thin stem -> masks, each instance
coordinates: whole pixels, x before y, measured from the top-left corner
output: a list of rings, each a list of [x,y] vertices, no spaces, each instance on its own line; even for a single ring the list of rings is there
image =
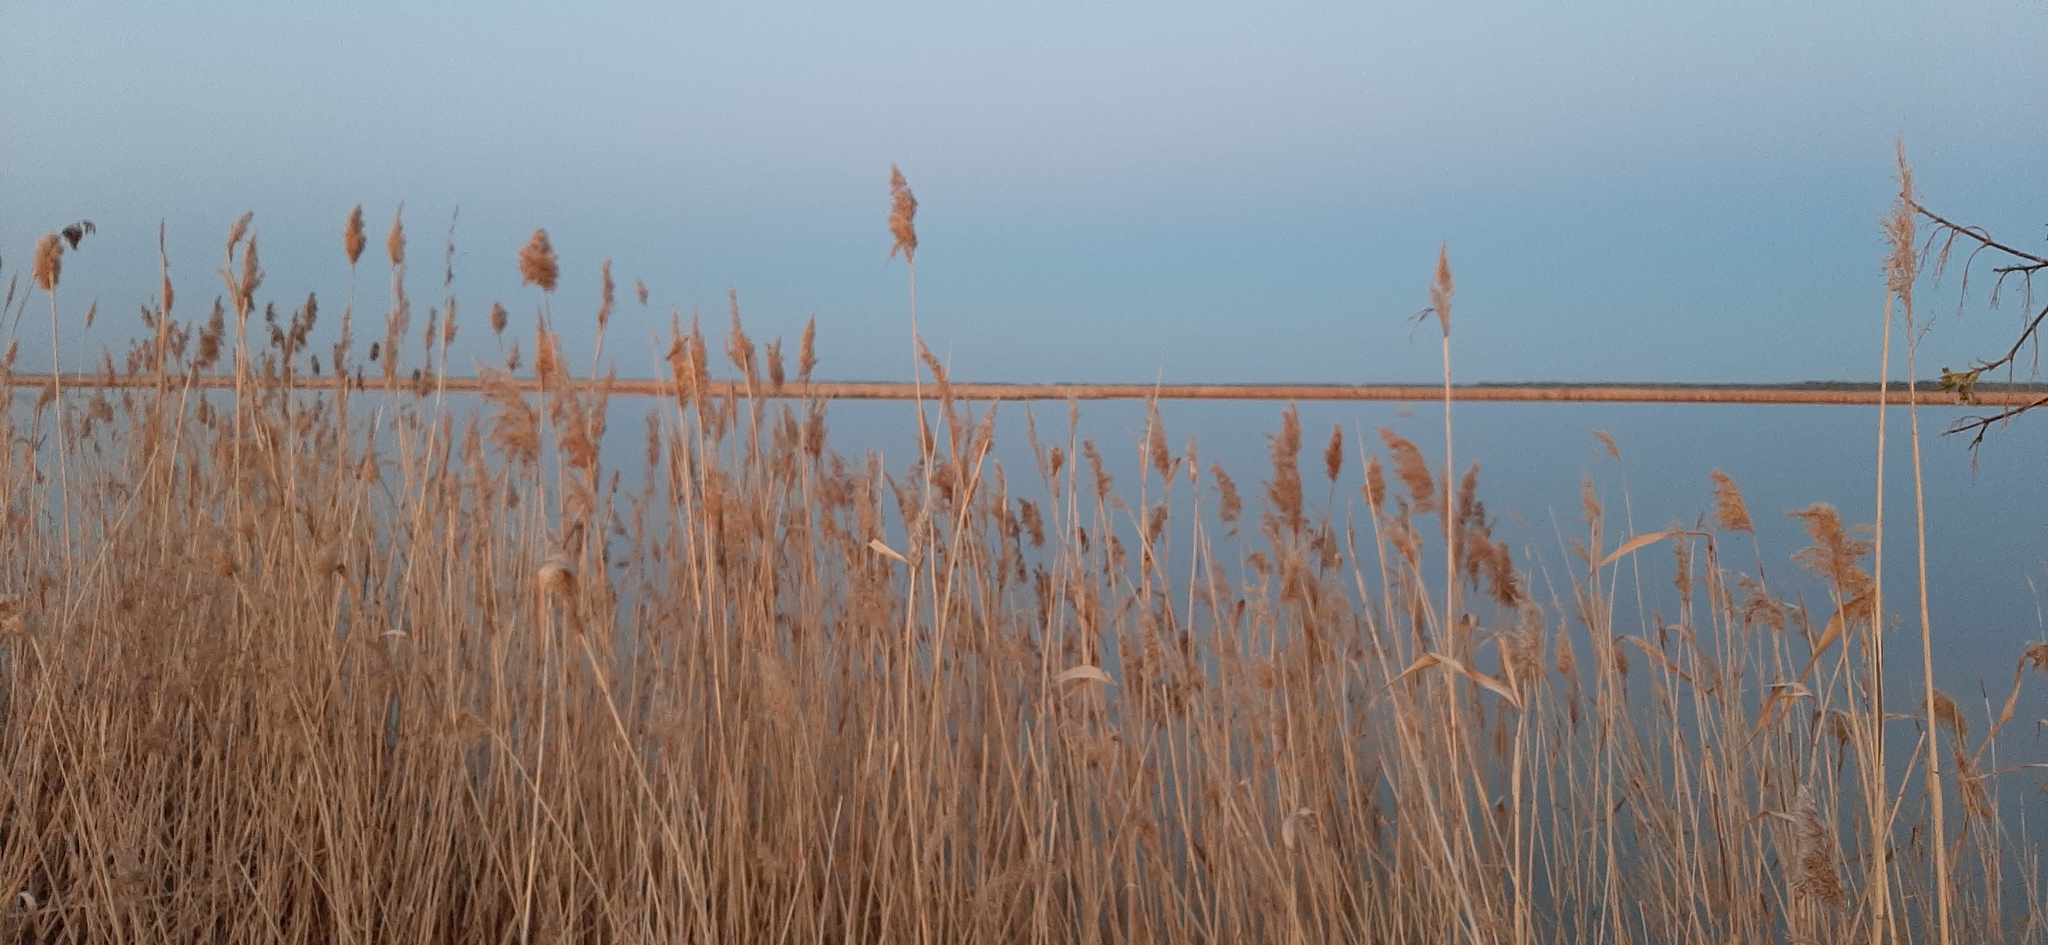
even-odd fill
[[[1446,580],[1445,599],[1446,633],[1452,633],[1457,624],[1457,557],[1455,527],[1456,523],[1455,506],[1457,502],[1456,470],[1453,462],[1451,361],[1449,337],[1446,329],[1442,341],[1443,399],[1444,409],[1444,500],[1441,514],[1446,542],[1445,555]],[[1458,653],[1459,658],[1464,659],[1468,654]]]
[[[1944,797],[1940,773],[1930,618],[1928,599],[1926,522],[1921,452],[1916,401],[1908,407],[1912,450],[1916,522],[1917,576],[1919,603],[1920,636],[1922,645],[1924,710],[1929,742],[1925,756],[1927,789],[1932,810],[1933,845],[1938,931],[1937,941],[1945,945],[1951,942],[1949,866],[1945,825]],[[1912,374],[1917,346],[1914,330],[1911,290],[1908,284],[1901,293],[1907,340],[1908,381],[1909,393],[1917,393],[1917,381]]]
[[[52,355],[51,382],[53,386],[54,432],[59,462],[60,530],[66,574],[70,573],[73,556],[71,533],[66,434],[63,421],[64,405],[59,356],[59,331],[56,292],[56,281],[53,277],[48,292],[52,331],[51,337]]]
[[[1881,838],[1888,834],[1884,795],[1888,792],[1872,787],[1873,780],[1880,784],[1885,776],[1883,721],[1884,553],[1884,506],[1886,459],[1886,418],[1889,389],[1889,368],[1893,299],[1889,292],[1885,301],[1881,349],[1876,456],[1871,647],[1872,658],[1871,719],[1878,732],[1872,740],[1872,762],[1866,767],[1865,794],[1873,849],[1882,849]],[[1885,855],[1873,855],[1870,859],[1869,894],[1872,921],[1871,938],[1873,945],[1881,945],[1890,926],[1888,912],[1890,893]]]

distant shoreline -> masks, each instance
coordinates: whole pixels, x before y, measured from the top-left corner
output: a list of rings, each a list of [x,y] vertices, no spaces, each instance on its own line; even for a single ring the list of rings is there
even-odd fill
[[[1487,382],[1451,385],[1452,400],[1472,402],[1556,402],[1876,405],[1881,392],[1874,382],[1804,381],[1768,384]],[[954,382],[947,386],[952,398],[966,400],[1184,400],[1435,401],[1444,398],[1441,384],[1153,384]],[[710,380],[706,393],[722,397],[821,398],[831,400],[935,399],[939,394],[939,384],[884,381],[792,381],[776,386],[763,379],[755,384],[733,380]],[[2048,383],[1977,383],[1975,405],[1965,405],[1930,379],[1919,384],[1919,403],[1930,406],[2018,406],[2048,399]],[[56,379],[66,388],[149,388],[159,385],[157,376],[69,372]],[[480,392],[487,382],[481,378],[425,376],[394,381],[393,390]],[[672,380],[610,380],[611,393],[628,396],[667,396],[675,390]],[[50,387],[52,375],[40,373],[0,374],[0,382],[18,388]],[[333,390],[340,382],[335,376],[290,376],[290,385],[301,390]],[[234,388],[233,375],[197,375],[188,379],[201,388]],[[530,393],[543,390],[539,379],[524,377],[490,381]],[[350,377],[350,388],[372,392],[386,387],[381,376]],[[1909,399],[1905,383],[1894,382],[1887,393],[1891,403],[1904,404]],[[577,378],[577,387],[594,390],[607,382]],[[167,381],[177,387],[188,380],[182,376]],[[262,382],[275,384],[283,380],[274,376]]]

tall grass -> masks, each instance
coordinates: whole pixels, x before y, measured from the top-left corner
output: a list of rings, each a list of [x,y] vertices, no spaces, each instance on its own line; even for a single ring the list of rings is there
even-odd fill
[[[1882,815],[1867,805],[1869,757],[1886,739],[1966,741],[1955,703],[1932,700],[1932,721],[1874,710],[1867,546],[1824,504],[1798,513],[1813,541],[1794,555],[1827,593],[1805,604],[1797,580],[1769,583],[1741,492],[1725,475],[1701,482],[1710,527],[1619,533],[1589,486],[1570,576],[1542,595],[1492,528],[1475,467],[1432,471],[1416,444],[1382,429],[1379,452],[1326,448],[1327,503],[1304,498],[1297,416],[1284,410],[1257,501],[1154,420],[1129,464],[1081,434],[1026,427],[1034,469],[993,461],[997,411],[966,404],[922,347],[935,419],[909,462],[833,449],[808,331],[792,377],[771,345],[767,374],[735,312],[718,369],[700,327],[671,324],[666,395],[649,413],[632,469],[617,466],[608,376],[572,378],[546,306],[558,274],[543,233],[520,259],[545,300],[531,340],[538,395],[491,371],[476,404],[435,396],[447,358],[407,366],[401,343],[379,345],[384,385],[299,391],[312,303],[263,343],[246,329],[261,275],[245,224],[227,244],[236,334],[223,352],[224,320],[176,321],[167,285],[121,373],[162,384],[69,391],[0,408],[0,734],[0,934],[23,941],[1702,942],[1907,940],[1945,896],[1959,941],[2041,940],[2035,904],[2006,901],[2026,852],[2004,835],[1982,771],[1954,772],[1973,868],[1941,871],[1918,782],[1881,781]],[[1624,559],[1666,555],[1679,604],[1646,626],[1620,625]],[[2017,657],[2014,693],[2048,664],[2045,645]],[[363,244],[357,216],[345,248],[352,268]],[[227,370],[232,392],[192,382]],[[407,306],[397,281],[387,335]],[[1440,551],[1462,592],[1441,585]],[[48,476],[63,449],[70,483]]]

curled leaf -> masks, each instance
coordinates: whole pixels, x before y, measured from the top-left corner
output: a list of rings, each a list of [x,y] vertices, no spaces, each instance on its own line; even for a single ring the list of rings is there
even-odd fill
[[[1283,821],[1281,831],[1283,845],[1287,850],[1292,850],[1296,847],[1298,833],[1296,825],[1298,821],[1315,818],[1315,813],[1306,807],[1301,807],[1290,813]]]
[[[906,565],[910,564],[909,560],[902,554],[898,552],[877,538],[870,541],[867,545],[874,551]]]
[[[1064,683],[1077,680],[1081,680],[1098,683],[1104,685],[1114,685],[1113,679],[1103,670],[1096,666],[1088,664],[1081,664],[1059,673],[1055,678],[1056,682]]]
[[[1603,568],[1628,554],[1661,540],[1670,537],[1678,532],[1672,530],[1667,530],[1636,536],[1625,542],[1601,560],[1598,566]]]

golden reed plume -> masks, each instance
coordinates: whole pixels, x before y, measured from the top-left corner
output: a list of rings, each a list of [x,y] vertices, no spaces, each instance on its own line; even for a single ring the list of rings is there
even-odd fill
[[[519,251],[518,264],[523,284],[537,285],[545,292],[552,292],[558,283],[559,269],[555,252],[544,229],[536,229],[525,246]]]
[[[914,263],[914,254],[918,244],[914,224],[917,202],[899,168],[892,164],[890,183],[892,198],[889,226],[894,239],[890,254],[891,259],[900,252],[908,262]]]

